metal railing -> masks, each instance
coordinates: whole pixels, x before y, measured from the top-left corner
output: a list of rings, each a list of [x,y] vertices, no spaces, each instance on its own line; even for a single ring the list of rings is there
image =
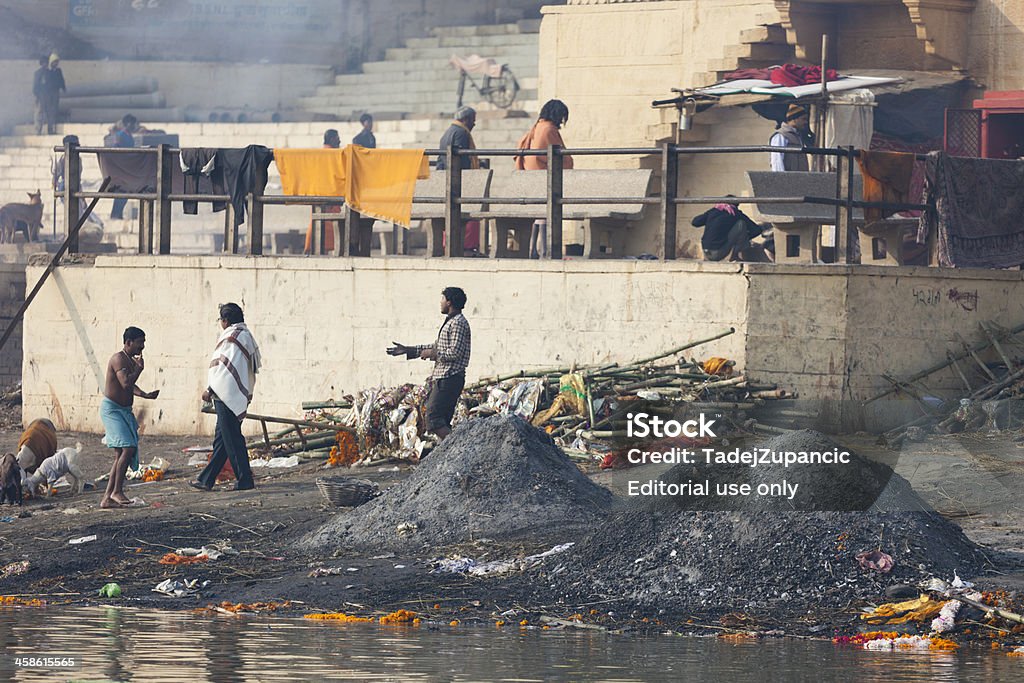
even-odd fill
[[[853,209],[928,210],[924,204],[862,201],[854,198],[854,162],[859,152],[853,148],[784,148],[763,146],[687,147],[666,143],[658,147],[614,148],[562,148],[554,145],[545,150],[496,149],[426,149],[425,154],[431,157],[444,154],[448,163],[443,197],[415,197],[415,204],[444,204],[445,257],[463,255],[464,222],[462,205],[544,205],[548,229],[548,252],[553,259],[563,258],[563,214],[565,205],[628,204],[658,206],[659,246],[666,260],[676,258],[677,210],[680,205],[747,204],[814,204],[835,206],[835,224],[844,235],[854,223]],[[240,237],[228,195],[173,193],[171,182],[181,150],[165,145],[143,148],[114,148],[67,145],[53,149],[64,154],[65,192],[56,195],[88,199],[95,198],[140,199],[139,254],[170,254],[172,203],[176,201],[228,202],[224,231],[224,252],[238,254]],[[748,154],[753,153],[805,154],[814,157],[835,157],[835,192],[833,196],[742,197],[732,196],[678,196],[680,158],[687,155]],[[635,156],[660,158],[658,194],[651,196],[564,197],[564,156]],[[472,157],[511,157],[516,156],[544,156],[547,160],[545,197],[462,197],[462,172],[468,168]],[[156,154],[155,189],[151,192],[90,192],[81,190],[81,154],[140,153]],[[247,255],[263,255],[264,209],[266,205],[303,204],[313,207],[344,204],[345,196],[264,195],[267,177],[263,170],[252,191],[246,196]],[[333,255],[341,256],[369,256],[370,232],[361,216],[346,206],[339,215],[315,210],[311,216],[320,229],[314,230],[313,251],[321,254],[326,229],[323,222],[340,222]],[[79,202],[65,201],[65,225],[76,225],[79,217]],[[69,252],[78,252],[78,237],[72,236]]]

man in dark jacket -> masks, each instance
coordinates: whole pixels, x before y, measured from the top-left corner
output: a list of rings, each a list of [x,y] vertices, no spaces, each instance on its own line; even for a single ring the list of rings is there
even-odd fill
[[[732,260],[739,260],[741,251],[749,245],[750,239],[760,234],[761,228],[733,204],[722,203],[693,218],[691,224],[695,227],[705,227],[701,242],[704,258],[708,261],[720,261],[728,257]]]
[[[449,127],[442,136],[439,143],[440,149],[445,150],[450,146],[460,149],[475,149],[475,144],[471,132],[475,126],[476,112],[473,108],[466,106],[456,111],[454,119]],[[446,153],[442,152],[437,159],[436,168],[441,170],[446,169],[447,165]],[[479,168],[479,161],[477,157],[469,157],[469,163],[463,162],[462,168]]]
[[[48,134],[54,134],[58,118],[60,92],[67,90],[62,72],[59,66],[59,56],[54,52],[48,59],[48,66],[41,75],[37,70],[36,77],[38,81],[39,91],[37,97],[43,116],[46,121]],[[37,129],[41,134],[41,123],[37,123]],[[37,84],[34,80],[34,93]]]
[[[368,113],[364,113],[360,116],[359,121],[362,126],[361,130],[352,140],[352,144],[358,145],[367,148],[372,149],[376,148],[376,140],[373,131],[373,117]]]
[[[810,131],[808,111],[803,104],[790,104],[787,110],[786,116],[770,139],[770,146],[780,148],[793,148],[802,149],[813,145],[815,135]],[[770,156],[771,171],[809,171],[809,166],[806,154],[772,152]]]
[[[39,58],[39,68],[34,72],[32,92],[35,100],[34,119],[36,134],[38,135],[42,133],[42,127],[45,120],[45,113],[43,105],[43,91],[48,69],[48,58],[45,56]]]

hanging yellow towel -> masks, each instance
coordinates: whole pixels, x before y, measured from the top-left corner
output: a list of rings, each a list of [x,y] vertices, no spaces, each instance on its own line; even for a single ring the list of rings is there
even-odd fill
[[[429,178],[429,165],[422,149],[371,149],[349,144],[344,151],[348,161],[346,190],[344,194],[347,206],[361,214],[394,223],[408,228],[411,220],[411,209],[416,180]]]
[[[345,196],[346,185],[345,178],[347,167],[345,150],[328,148],[319,149],[274,149],[274,159],[281,177],[283,195],[292,196]]]

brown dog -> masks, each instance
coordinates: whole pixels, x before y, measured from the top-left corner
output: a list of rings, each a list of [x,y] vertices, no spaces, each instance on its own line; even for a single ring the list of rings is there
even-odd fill
[[[18,203],[7,204],[0,208],[0,242],[7,243],[13,242],[14,234],[19,225],[23,223],[25,227],[23,228],[27,243],[37,241],[39,232],[42,228],[41,220],[43,208],[41,197],[41,191],[37,189],[37,193],[28,193],[30,201],[28,204]]]
[[[22,482],[21,469],[13,453],[6,453],[0,460],[0,505],[6,501],[12,504],[22,505]]]

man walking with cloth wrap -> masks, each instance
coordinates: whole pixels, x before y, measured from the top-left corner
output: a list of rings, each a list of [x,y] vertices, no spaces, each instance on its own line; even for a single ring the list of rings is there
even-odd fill
[[[254,337],[246,326],[242,309],[235,302],[220,305],[218,321],[222,330],[210,362],[208,373],[208,386],[202,395],[203,402],[212,400],[217,416],[217,422],[211,459],[196,481],[190,481],[189,486],[209,492],[214,487],[217,477],[228,459],[237,478],[235,491],[255,489],[245,441],[240,427],[252,398],[257,373],[261,365],[260,351]]]
[[[470,359],[471,333],[468,322],[462,313],[468,298],[460,287],[446,287],[442,292],[440,308],[446,318],[439,331],[436,342],[430,345],[408,346],[397,344],[386,351],[391,356],[406,355],[407,359],[418,358],[435,361],[434,369],[428,382],[429,390],[426,402],[427,429],[443,440],[451,431],[451,420],[465,382],[465,371]]]

